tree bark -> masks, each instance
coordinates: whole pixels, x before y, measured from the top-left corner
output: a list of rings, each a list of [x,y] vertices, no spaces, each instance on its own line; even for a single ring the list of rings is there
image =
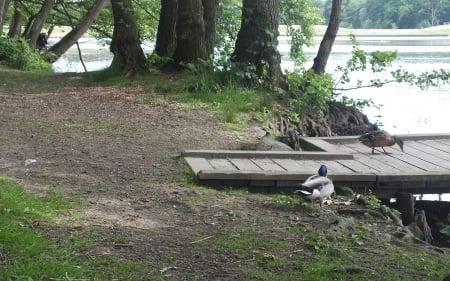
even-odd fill
[[[205,36],[204,7],[203,9],[202,0],[183,0],[178,2],[178,21],[176,29],[177,39],[177,44],[172,58],[176,66],[182,63],[190,63],[195,62],[199,59],[208,60],[208,54]]]
[[[219,0],[202,0],[204,11],[205,34],[205,39],[206,49],[208,56],[214,55],[214,49],[216,45],[216,35],[218,15]]]
[[[52,46],[49,50],[55,54],[57,58],[63,55],[71,46],[75,44],[78,40],[89,28],[93,23],[102,10],[108,2],[108,0],[96,0],[96,1],[88,12],[72,30],[67,34],[58,42]]]
[[[2,33],[4,21],[5,21],[6,16],[10,1],[11,0],[0,0],[0,34]]]
[[[28,39],[28,43],[31,48],[35,48],[37,39],[41,31],[43,26],[49,15],[55,3],[55,0],[45,0],[39,12],[34,20],[27,38]]]
[[[18,6],[19,4],[16,0],[14,3],[14,11],[8,33],[8,37],[15,39],[19,39],[21,33],[21,29],[23,21],[23,15],[20,10]]]
[[[117,68],[123,71],[126,76],[129,76],[139,72],[142,72],[146,70],[146,58],[141,46],[138,29],[135,17],[132,12],[132,0],[111,0],[114,19],[114,28],[112,41],[110,47],[110,51],[115,55],[109,68]]]
[[[315,74],[322,75],[325,71],[325,70],[331,51],[333,45],[338,32],[342,14],[342,0],[332,0],[332,8],[330,16],[330,20],[323,38],[320,44],[317,55],[314,59],[314,62],[312,68]]]
[[[176,34],[177,12],[178,0],[161,0],[161,8],[159,21],[156,41],[155,48],[154,52],[161,57],[171,57],[175,51],[176,43]]]
[[[284,81],[283,75],[281,69],[281,56],[277,50],[278,40],[278,34],[279,0],[243,0],[241,27],[235,45],[235,50],[232,56],[232,60],[243,65],[245,68],[248,64],[256,66],[256,74],[260,77],[271,80],[278,84]]]

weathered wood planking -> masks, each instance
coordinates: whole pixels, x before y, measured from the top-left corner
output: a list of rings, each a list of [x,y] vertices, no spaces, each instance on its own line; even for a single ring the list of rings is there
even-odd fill
[[[423,171],[423,169],[414,165],[412,165],[389,155],[377,152],[376,154],[371,154],[371,149],[359,143],[354,143],[344,145],[354,150],[355,154],[354,156],[356,160],[360,161],[371,169],[377,170],[379,172],[385,171],[394,172],[398,172],[419,171],[417,172]],[[403,152],[394,152],[398,154]]]
[[[269,158],[253,158],[255,159],[251,159],[255,164],[256,165],[262,169],[260,170],[267,171],[286,171],[286,169],[279,165],[271,159]]]
[[[332,152],[328,152],[294,151],[265,151],[243,150],[185,150],[182,154],[183,157],[190,157],[213,158],[275,158],[298,159],[311,159],[315,160],[330,159],[352,159],[353,155],[346,153]]]
[[[247,158],[228,158],[229,161],[240,170],[253,171],[261,171],[261,168],[258,166],[251,160]]]
[[[438,140],[425,140],[423,141],[417,141],[417,143],[422,144],[424,145],[432,148],[438,150],[438,152],[436,153],[449,154],[450,154],[450,143],[448,144],[441,142]]]
[[[308,147],[318,151],[262,151],[208,150],[186,150],[183,155],[199,180],[205,183],[212,182],[226,184],[236,183],[256,187],[293,187],[313,174],[317,174],[318,167],[322,164],[328,165],[329,176],[337,184],[344,184],[357,188],[370,189],[376,194],[391,194],[397,191],[405,191],[417,193],[450,193],[450,134],[438,134],[434,135],[400,135],[405,143],[403,153],[397,145],[385,149],[392,154],[377,153],[372,155],[371,149],[359,143],[356,137],[303,138],[302,142]]]

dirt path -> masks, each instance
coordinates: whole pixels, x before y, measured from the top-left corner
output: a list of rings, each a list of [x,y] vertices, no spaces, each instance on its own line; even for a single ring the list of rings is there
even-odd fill
[[[245,132],[238,136],[217,121],[218,117],[204,110],[169,101],[163,96],[153,96],[151,102],[145,95],[144,90],[138,87],[119,88],[97,87],[66,87],[55,93],[4,93],[0,95],[1,110],[0,115],[0,173],[18,177],[30,192],[39,195],[55,192],[79,199],[83,207],[61,220],[71,221],[70,232],[76,233],[85,231],[78,226],[96,226],[109,243],[101,243],[89,251],[94,255],[110,255],[144,261],[149,256],[160,261],[165,260],[158,257],[169,250],[181,254],[186,250],[184,245],[198,239],[201,235],[210,236],[211,226],[227,216],[221,214],[241,199],[227,200],[233,196],[210,190],[187,189],[180,184],[181,179],[186,177],[187,165],[179,157],[182,150],[192,148],[210,148],[225,149],[237,146],[244,137],[247,141],[251,136]],[[113,236],[127,237],[134,246],[132,251],[112,247]],[[137,229],[157,231],[153,237],[135,234]],[[50,227],[46,231],[53,237],[61,237],[60,229]],[[25,167],[25,159],[35,159],[35,163]],[[194,210],[190,202],[194,200],[198,201]],[[184,260],[191,260],[191,252]]]

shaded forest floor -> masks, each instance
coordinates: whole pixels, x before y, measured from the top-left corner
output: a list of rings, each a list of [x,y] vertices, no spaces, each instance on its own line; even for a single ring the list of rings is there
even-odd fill
[[[88,259],[108,257],[134,264],[128,279],[118,277],[113,264],[99,263],[95,270],[102,272],[105,280],[441,280],[450,273],[450,252],[415,241],[406,230],[387,216],[376,202],[366,205],[351,201],[352,197],[337,197],[335,204],[320,209],[292,198],[289,194],[257,194],[239,190],[216,190],[194,185],[187,165],[179,155],[183,149],[226,149],[239,147],[242,142],[257,141],[257,136],[248,129],[236,129],[221,122],[219,116],[203,108],[177,102],[161,94],[150,93],[142,86],[116,87],[71,85],[72,75],[50,74],[34,78],[10,71],[0,86],[0,174],[17,178],[30,193],[40,196],[55,193],[68,197],[79,205],[53,222],[42,222],[34,228],[58,244],[82,237],[90,243],[78,249],[77,256]],[[36,163],[24,167],[25,159],[35,159]]]

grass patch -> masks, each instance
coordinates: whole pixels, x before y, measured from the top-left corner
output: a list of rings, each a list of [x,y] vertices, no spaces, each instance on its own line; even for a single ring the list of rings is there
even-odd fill
[[[235,228],[221,231],[223,236],[217,238],[212,247],[215,251],[231,258],[238,266],[228,268],[231,273],[239,275],[242,280],[260,280],[264,281],[293,280],[315,281],[328,280],[392,280],[396,281],[417,280],[441,280],[448,275],[448,268],[450,264],[444,253],[439,253],[430,249],[426,249],[419,245],[408,248],[401,247],[383,240],[378,240],[375,233],[365,228],[366,222],[362,221],[354,223],[364,224],[354,231],[364,243],[355,243],[353,235],[340,236],[336,239],[336,235],[325,228],[312,230],[300,224],[287,228],[273,228],[271,232],[263,231],[256,227],[247,227],[240,225],[238,217]]]
[[[74,74],[55,73],[47,71],[25,71],[5,69],[6,68],[0,66],[0,81],[3,81],[0,85],[0,93],[22,93],[31,94],[55,92],[64,87],[81,85],[85,86],[86,82],[85,79],[69,79]]]
[[[61,212],[70,208],[70,202],[60,196],[54,195],[40,198],[36,198],[26,193],[23,188],[15,180],[8,178],[0,177],[0,252],[6,257],[5,266],[0,268],[0,273],[4,280],[43,280],[49,278],[60,277],[64,277],[67,271],[75,276],[83,276],[82,271],[75,260],[72,249],[64,249],[46,238],[40,233],[33,229],[33,223],[40,220],[51,221]]]
[[[262,95],[251,90],[247,90],[243,89],[239,90],[234,87],[229,87],[217,92],[196,92],[192,93],[186,92],[181,93],[181,98],[195,104],[204,104],[220,112],[224,121],[228,123],[232,123],[236,121],[240,113],[258,112],[262,111],[264,107],[270,106]]]
[[[57,195],[37,198],[25,192],[24,188],[13,179],[5,177],[0,177],[0,272],[1,280],[71,280],[75,279],[92,280],[142,280],[142,276],[146,276],[155,265],[122,260],[112,257],[82,257],[79,252],[90,247],[90,240],[96,232],[75,236],[55,242],[48,238],[39,229],[41,223],[49,224],[48,228],[59,227],[51,224],[61,213],[73,207],[73,203],[67,199]],[[115,237],[112,243],[125,243],[129,241],[127,237]],[[150,277],[144,280],[162,280],[158,277]]]

